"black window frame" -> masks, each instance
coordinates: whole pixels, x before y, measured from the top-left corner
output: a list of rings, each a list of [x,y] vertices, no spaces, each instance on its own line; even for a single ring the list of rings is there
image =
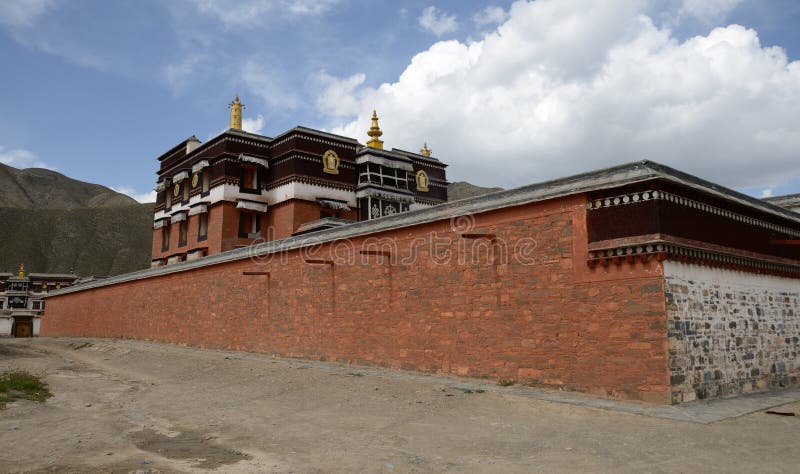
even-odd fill
[[[261,231],[261,213],[243,210],[240,213],[238,231],[238,237],[243,238],[256,238],[260,237]],[[255,216],[255,232],[245,232],[245,216],[247,215],[250,220],[249,224],[252,224],[252,216]],[[259,234],[255,236],[254,234]],[[250,228],[252,229],[252,225]]]
[[[241,167],[240,179],[239,188],[240,192],[250,194],[260,194],[261,183],[262,175],[261,171],[260,166],[256,165],[240,165]],[[245,172],[247,169],[251,169],[254,171],[255,181],[255,188],[249,188],[244,186],[245,180]]]
[[[162,252],[169,250],[170,241],[171,235],[171,225],[164,225],[162,228],[162,243],[161,248]]]
[[[208,236],[208,213],[200,213],[198,216],[198,242],[207,240]],[[202,224],[205,220],[205,233],[202,232]]]
[[[178,243],[178,247],[185,247],[188,243],[188,223],[187,219],[182,219],[178,224],[178,230],[179,234]]]
[[[185,182],[181,187],[181,203],[185,205],[189,202],[190,198],[190,187],[188,182]]]
[[[209,195],[210,191],[210,173],[209,168],[203,168],[201,175],[201,196],[204,197]]]

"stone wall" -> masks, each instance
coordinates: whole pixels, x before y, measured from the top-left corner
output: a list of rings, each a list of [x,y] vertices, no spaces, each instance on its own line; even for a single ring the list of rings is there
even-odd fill
[[[673,403],[743,393],[762,389],[783,387],[797,383],[800,372],[800,280],[665,261],[664,266],[665,284],[669,325],[669,357],[672,399]]]
[[[389,230],[271,255],[255,261],[248,258],[48,297],[41,335],[133,338],[202,347],[238,350],[430,372],[500,379],[590,392],[602,396],[670,403],[663,276],[657,259],[589,268],[587,262],[586,196],[577,195]]]

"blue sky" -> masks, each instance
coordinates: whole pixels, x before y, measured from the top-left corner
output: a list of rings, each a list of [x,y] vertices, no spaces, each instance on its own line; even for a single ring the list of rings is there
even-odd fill
[[[193,133],[204,141],[227,127],[227,105],[238,92],[246,105],[245,116],[249,129],[271,137],[298,124],[364,138],[371,109],[378,109],[387,145],[416,150],[427,140],[436,155],[450,164],[449,179],[510,187],[647,157],[755,195],[800,192],[800,61],[800,2],[785,0],[602,0],[587,5],[579,0],[407,2],[360,0],[246,0],[105,1],[5,0],[0,3],[0,100],[0,160],[16,167],[47,166],[75,178],[115,187],[143,199],[155,183],[156,156]]]

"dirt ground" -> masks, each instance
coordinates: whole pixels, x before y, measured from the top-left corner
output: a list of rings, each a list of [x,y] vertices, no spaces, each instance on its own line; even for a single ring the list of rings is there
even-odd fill
[[[497,390],[458,390],[438,379],[328,364],[120,340],[35,338],[31,339],[0,339],[0,370],[22,369],[43,375],[54,396],[44,403],[19,401],[0,412],[0,472],[282,472],[757,472],[798,472],[800,465],[800,416],[777,416],[759,412],[710,424],[696,424],[525,398]],[[773,409],[800,414],[800,402]]]

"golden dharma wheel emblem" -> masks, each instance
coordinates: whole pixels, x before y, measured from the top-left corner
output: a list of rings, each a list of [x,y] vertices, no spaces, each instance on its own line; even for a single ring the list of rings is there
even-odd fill
[[[323,165],[323,172],[330,174],[338,174],[339,172],[340,159],[334,150],[327,150],[323,155],[322,159]]]
[[[429,183],[429,178],[424,170],[419,170],[416,174],[416,186],[418,191],[425,192],[429,191],[428,185]]]
[[[195,173],[192,177],[192,188],[197,187],[197,186],[199,183],[199,174]]]
[[[173,191],[173,195],[176,197],[178,197],[180,193],[180,184],[178,183],[177,182],[174,186]]]

